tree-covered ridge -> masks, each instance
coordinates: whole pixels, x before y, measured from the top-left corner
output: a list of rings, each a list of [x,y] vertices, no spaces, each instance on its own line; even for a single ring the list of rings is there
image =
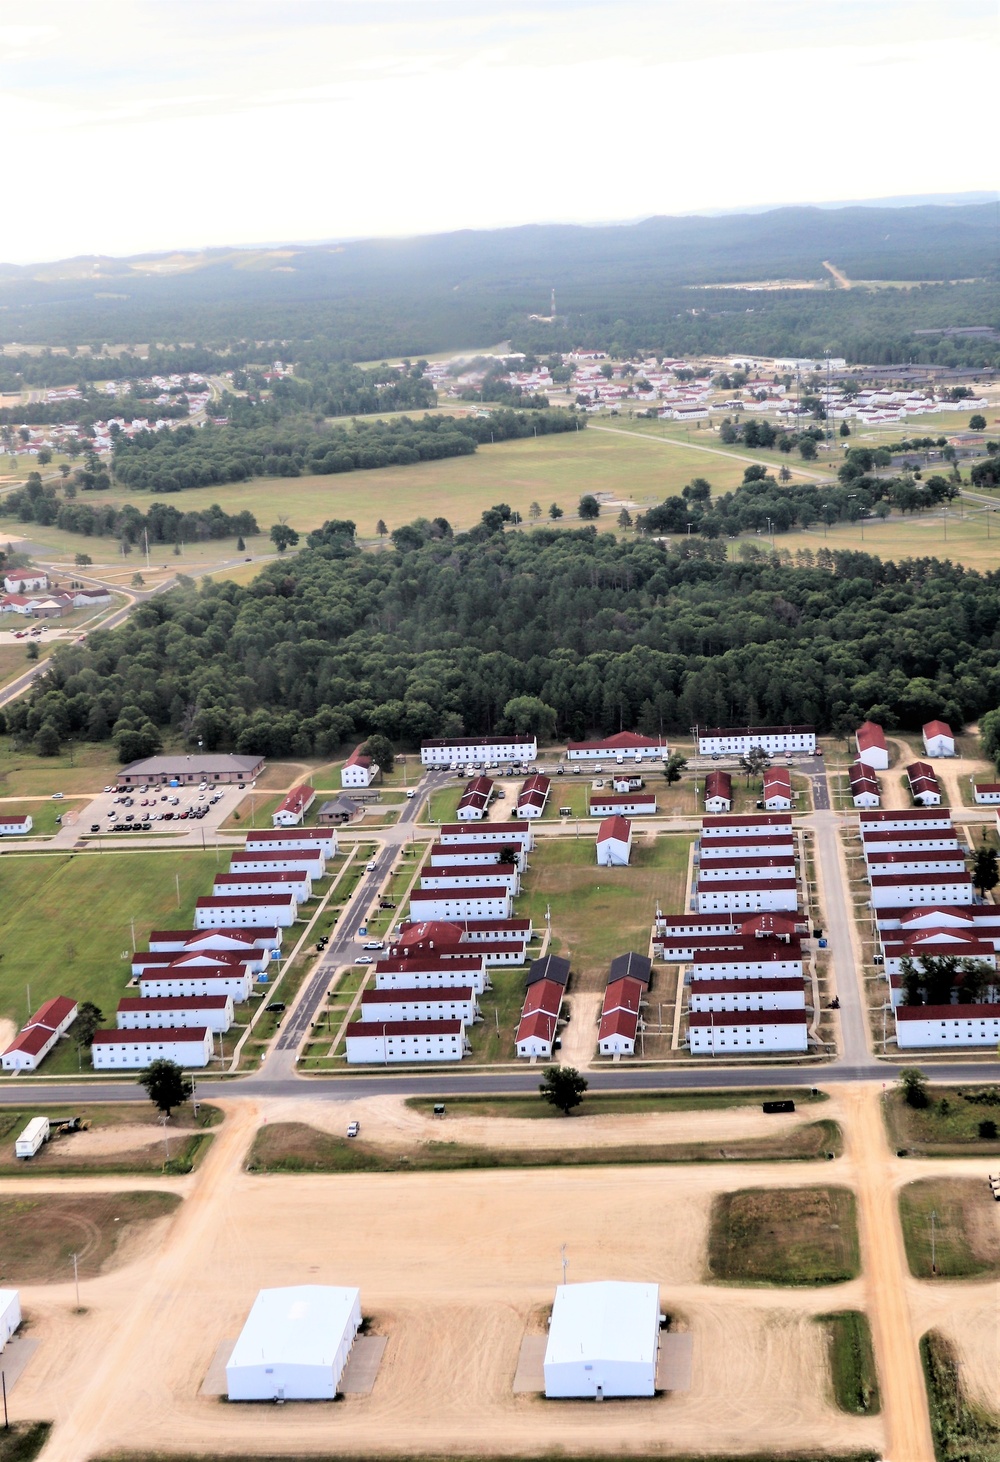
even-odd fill
[[[931,558],[894,565],[857,552],[803,554],[795,567],[770,554],[730,563],[717,543],[620,542],[595,530],[504,532],[495,513],[487,524],[455,538],[418,532],[410,550],[361,553],[355,548],[350,524],[332,525],[323,546],[307,548],[291,563],[272,565],[246,588],[227,582],[187,586],[142,605],[122,627],[57,651],[29,698],[7,711],[10,731],[42,749],[70,736],[115,737],[122,755],[146,753],[167,725],[207,745],[269,755],[330,753],[346,738],[376,733],[410,743],[435,735],[497,730],[512,697],[534,697],[553,710],[558,733],[574,737],[626,728],[685,732],[693,724],[814,722],[822,728],[847,729],[866,717],[912,729],[934,715],[958,725],[1000,702],[1000,574],[981,575]]]
[[[9,341],[69,344],[120,341],[198,342],[188,353],[191,363],[167,369],[199,369],[205,342],[228,352],[237,364],[249,341],[283,342],[283,358],[298,360],[311,348],[318,359],[363,361],[477,347],[509,338],[513,348],[552,351],[594,346],[620,355],[764,354],[821,357],[827,350],[852,362],[888,363],[914,361],[973,367],[997,363],[1000,353],[995,204],[893,208],[790,209],[715,218],[655,218],[617,227],[542,226],[387,240],[354,240],[337,248],[297,247],[288,273],[275,273],[268,251],[210,251],[177,275],[138,275],[128,260],[101,260],[102,279],[128,278],[127,290],[94,292],[93,279],[54,269],[0,268],[3,332]],[[853,280],[911,281],[912,289],[825,288],[744,293],[714,286],[758,280],[824,280],[823,260],[832,260]],[[531,323],[529,315],[547,309],[551,287],[558,293],[555,323]],[[971,327],[983,332],[973,335],[923,334]]]

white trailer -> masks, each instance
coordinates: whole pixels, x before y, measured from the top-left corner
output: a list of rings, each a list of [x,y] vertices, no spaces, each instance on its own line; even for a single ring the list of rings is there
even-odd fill
[[[18,1290],[10,1289],[0,1289],[0,1352],[4,1349],[7,1342],[15,1333],[21,1324],[22,1317]]]
[[[50,1136],[50,1124],[48,1118],[39,1116],[30,1120],[25,1128],[15,1141],[15,1157],[25,1159],[29,1159],[35,1156]]]

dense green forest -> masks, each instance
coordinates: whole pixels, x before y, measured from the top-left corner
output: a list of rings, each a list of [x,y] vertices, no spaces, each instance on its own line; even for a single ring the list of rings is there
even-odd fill
[[[115,480],[125,487],[162,493],[259,477],[297,477],[303,473],[332,474],[473,454],[481,443],[581,429],[586,423],[565,410],[531,412],[497,411],[488,418],[455,418],[444,416],[366,420],[331,427],[306,415],[285,416],[283,402],[254,403],[231,396],[226,404],[232,418],[227,426],[182,427],[170,432],[141,432],[132,437],[118,436],[112,449]]]
[[[176,274],[149,273],[124,260],[93,260],[95,273],[49,265],[0,268],[0,329],[9,341],[66,345],[149,342],[186,344],[179,370],[206,369],[205,346],[231,352],[229,364],[253,360],[247,341],[282,342],[291,358],[361,361],[475,347],[510,338],[514,348],[543,352],[590,346],[623,355],[721,353],[819,356],[827,352],[874,364],[917,361],[977,367],[1000,363],[1000,304],[994,204],[956,206],[797,208],[715,218],[653,218],[637,224],[604,227],[540,226],[393,240],[362,240],[283,251],[279,273],[271,250],[209,251]],[[828,280],[822,261],[831,260],[852,279],[910,281],[913,289],[738,292],[710,286],[765,279]],[[556,288],[558,317],[552,325],[530,321],[531,313],[547,313],[550,288]],[[975,335],[919,334],[957,329],[978,329]]]
[[[509,531],[499,506],[473,531],[454,538],[445,522],[417,523],[381,553],[359,552],[350,523],[328,524],[293,561],[272,565],[246,587],[227,582],[187,585],[140,606],[122,627],[57,650],[28,697],[6,710],[8,728],[21,743],[49,755],[68,738],[113,739],[123,761],[155,750],[166,727],[207,746],[273,755],[330,754],[347,739],[377,732],[409,745],[432,735],[487,732],[512,724],[573,736],[630,728],[687,732],[689,725],[804,722],[843,731],[868,716],[890,727],[914,728],[935,715],[959,725],[1000,703],[1000,573],[980,574],[934,558],[891,564],[860,552],[801,552],[794,564],[755,549],[731,562],[720,544],[691,540],[667,547],[645,539],[627,542],[588,529]]]

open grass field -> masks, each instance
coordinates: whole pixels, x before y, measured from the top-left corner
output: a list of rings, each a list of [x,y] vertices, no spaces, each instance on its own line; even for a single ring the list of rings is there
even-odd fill
[[[750,1189],[717,1195],[713,1205],[709,1243],[709,1265],[712,1276],[728,1283],[803,1286],[832,1284],[856,1277],[860,1267],[855,1201],[852,1191],[832,1185],[787,1189]]]
[[[349,1139],[323,1132],[306,1124],[272,1122],[259,1129],[246,1163],[249,1171],[296,1173],[420,1172],[496,1168],[554,1167],[637,1164],[729,1162],[734,1161],[815,1161],[841,1142],[838,1127],[832,1122],[811,1123],[774,1137],[731,1140],[724,1144],[700,1142],[621,1144],[609,1147],[559,1147],[558,1130],[554,1131],[552,1148],[480,1147],[441,1139],[399,1151],[359,1139]]]
[[[10,737],[1,737],[0,742],[0,797],[46,797],[59,790],[68,795],[96,793],[114,781],[119,766],[112,743],[71,745],[54,757],[39,758],[30,751],[16,751]]]
[[[634,840],[631,866],[622,868],[597,867],[594,840],[570,837],[540,841],[531,855],[530,866],[524,878],[517,912],[530,914],[537,930],[545,927],[546,908],[550,910],[554,952],[569,954],[574,974],[573,990],[602,989],[611,958],[628,951],[647,952],[652,922],[657,904],[666,912],[677,912],[683,907],[691,838],[681,834]]]
[[[1000,1235],[997,1230],[996,1205],[985,1180],[944,1178],[923,1180],[909,1184],[899,1193],[899,1209],[910,1272],[916,1277],[924,1279],[952,1279],[971,1278],[1000,1273]]]
[[[28,1013],[27,986],[32,1010],[48,998],[65,993],[78,1000],[92,1000],[110,1018],[130,976],[131,934],[130,919],[134,918],[136,945],[142,949],[151,928],[190,927],[196,898],[209,892],[217,864],[215,852],[189,851],[4,856],[0,869],[5,909],[4,957],[0,965],[0,1015],[20,1024]],[[44,1063],[44,1072],[77,1069],[77,1058],[71,1042],[63,1042]]]
[[[73,1277],[72,1254],[77,1253],[80,1278],[87,1278],[115,1268],[135,1240],[136,1231],[174,1213],[182,1200],[175,1194],[147,1191],[140,1192],[37,1194],[0,1197],[0,1225],[5,1237],[0,1263],[0,1282],[9,1285],[65,1282]]]
[[[898,1091],[890,1091],[884,1100],[883,1111],[890,1143],[895,1150],[914,1157],[928,1156],[953,1157],[973,1155],[1000,1156],[1000,1138],[989,1139],[979,1136],[980,1122],[994,1120],[1000,1129],[1000,1086],[941,1086],[933,1085],[927,1108],[914,1108],[908,1105]]]
[[[827,1332],[833,1391],[838,1407],[849,1414],[868,1415],[877,1413],[881,1408],[870,1323],[866,1314],[859,1311],[845,1310],[817,1317]]]

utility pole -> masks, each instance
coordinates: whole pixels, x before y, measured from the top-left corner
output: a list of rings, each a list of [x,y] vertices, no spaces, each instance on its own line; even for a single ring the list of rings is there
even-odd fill
[[[179,882],[179,872],[175,872],[175,880],[177,904],[178,909],[180,908],[181,904]]]
[[[133,955],[136,951],[135,926],[135,920],[134,916],[130,916],[130,925],[132,949]]]
[[[564,1286],[567,1282],[568,1261],[567,1250],[567,1246],[564,1242],[561,1247],[562,1282]]]
[[[930,1215],[931,1235],[931,1272],[932,1276],[936,1275],[936,1211],[932,1210]]]
[[[80,1309],[79,1281],[78,1276],[78,1255],[75,1251],[71,1256],[73,1261],[76,1298],[76,1307],[79,1312]]]

